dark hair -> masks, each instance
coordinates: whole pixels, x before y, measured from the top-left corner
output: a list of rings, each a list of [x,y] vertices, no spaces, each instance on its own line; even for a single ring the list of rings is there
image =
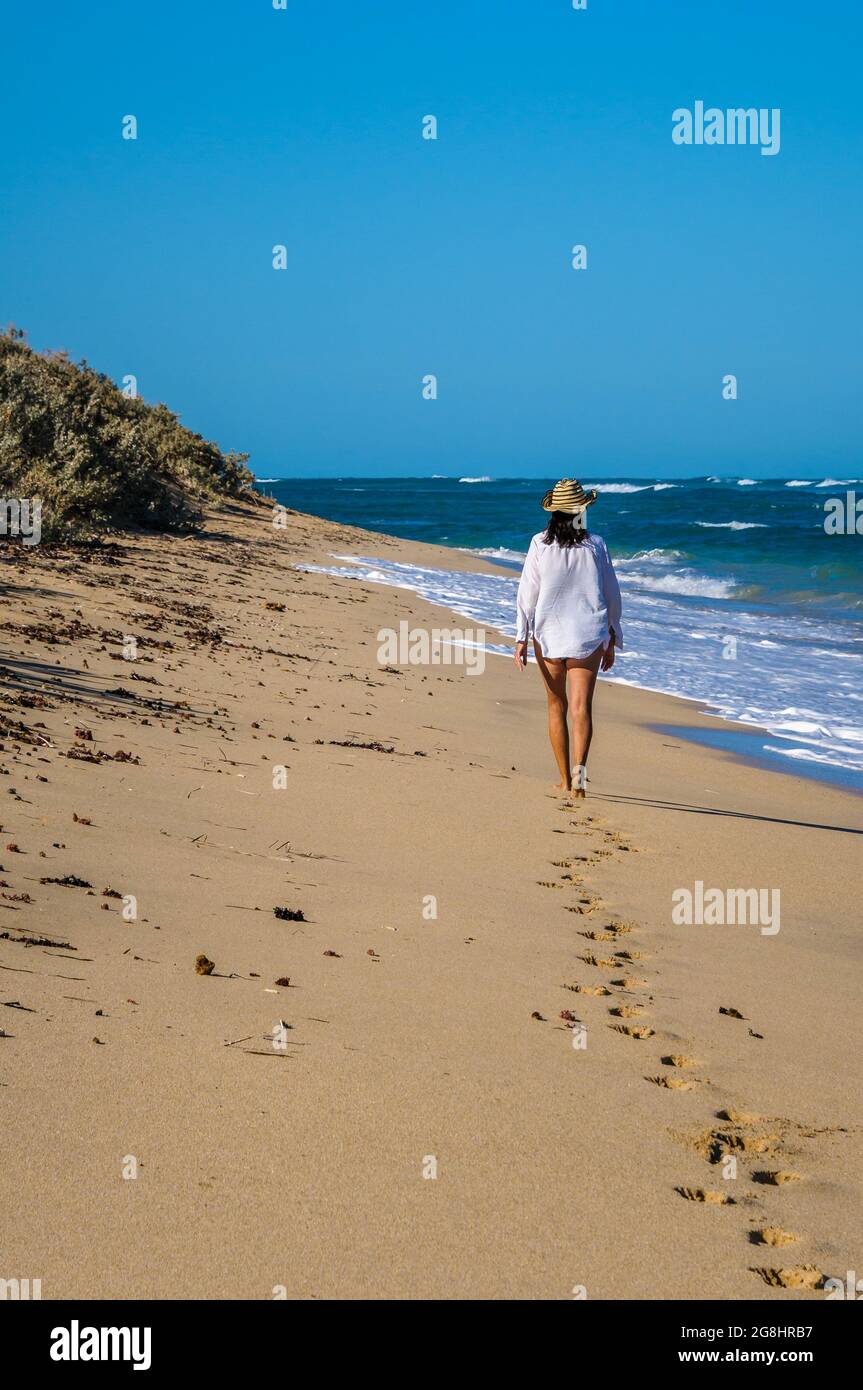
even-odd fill
[[[581,527],[581,523],[579,518],[579,529],[575,528],[573,515],[567,512],[555,511],[551,514],[543,539],[546,545],[556,542],[563,547],[582,544],[588,537],[589,533]]]

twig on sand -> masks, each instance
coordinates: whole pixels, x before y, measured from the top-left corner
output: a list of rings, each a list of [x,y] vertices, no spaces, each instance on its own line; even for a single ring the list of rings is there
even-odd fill
[[[253,767],[257,764],[250,762],[240,761],[229,758],[219,746],[219,750],[224,760],[232,766],[242,766]]]
[[[290,1056],[288,1053],[274,1050],[270,1051],[255,1049],[243,1049],[244,1055],[255,1055],[271,1057],[278,1057],[284,1059]]]

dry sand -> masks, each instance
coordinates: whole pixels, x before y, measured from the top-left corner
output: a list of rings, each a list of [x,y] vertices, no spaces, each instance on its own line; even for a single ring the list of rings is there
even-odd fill
[[[860,1130],[860,798],[838,789],[761,769],[652,731],[651,723],[708,723],[694,706],[606,683],[599,687],[590,799],[572,809],[555,794],[539,676],[492,657],[481,678],[457,668],[379,668],[379,627],[464,623],[400,590],[297,571],[337,550],[482,569],[482,562],[292,514],[287,531],[272,530],[268,510],[250,505],[212,513],[201,539],[122,538],[110,563],[37,549],[3,566],[0,992],[2,1277],[41,1278],[43,1298],[270,1298],[281,1285],[289,1298],[569,1299],[580,1286],[593,1298],[823,1298],[823,1293],[778,1287],[771,1272],[808,1268],[840,1278],[863,1262]],[[700,879],[710,886],[781,888],[782,928],[672,926],[671,893]],[[106,889],[138,900],[134,922]],[[123,659],[123,636],[138,637],[137,661]],[[757,1179],[774,1171],[800,1175],[778,1186]],[[725,1154],[738,1157],[737,1178],[724,1179]],[[301,922],[276,918],[274,907],[303,911]],[[72,875],[92,888],[43,882]],[[195,973],[202,952],[216,968]]]

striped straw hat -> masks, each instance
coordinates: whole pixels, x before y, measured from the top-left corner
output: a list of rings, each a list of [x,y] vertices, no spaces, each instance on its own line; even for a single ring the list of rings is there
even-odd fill
[[[582,511],[597,499],[597,493],[594,489],[586,493],[579,482],[574,479],[562,479],[545,494],[542,500],[543,509],[550,512],[555,511],[574,513]]]

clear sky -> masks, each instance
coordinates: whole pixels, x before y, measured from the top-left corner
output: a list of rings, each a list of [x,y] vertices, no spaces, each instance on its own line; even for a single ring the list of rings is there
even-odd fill
[[[166,401],[188,425],[227,447],[248,451],[258,476],[374,474],[627,475],[861,476],[861,164],[863,105],[859,75],[863,14],[859,0],[590,0],[581,12],[568,0],[288,0],[283,12],[269,0],[47,1],[4,7],[0,315],[25,329],[34,347],[64,347],[117,380],[132,372],[145,399]],[[708,106],[781,108],[781,151],[771,158],[754,146],[674,145],[671,112],[701,100]],[[571,269],[571,247],[588,246],[587,270]],[[438,399],[423,400],[422,377],[438,376]],[[422,139],[423,116],[438,118],[438,140]],[[122,118],[137,117],[138,140],[122,140]],[[737,375],[738,399],[723,400],[722,378]],[[272,269],[272,246],[287,246],[287,269]]]

